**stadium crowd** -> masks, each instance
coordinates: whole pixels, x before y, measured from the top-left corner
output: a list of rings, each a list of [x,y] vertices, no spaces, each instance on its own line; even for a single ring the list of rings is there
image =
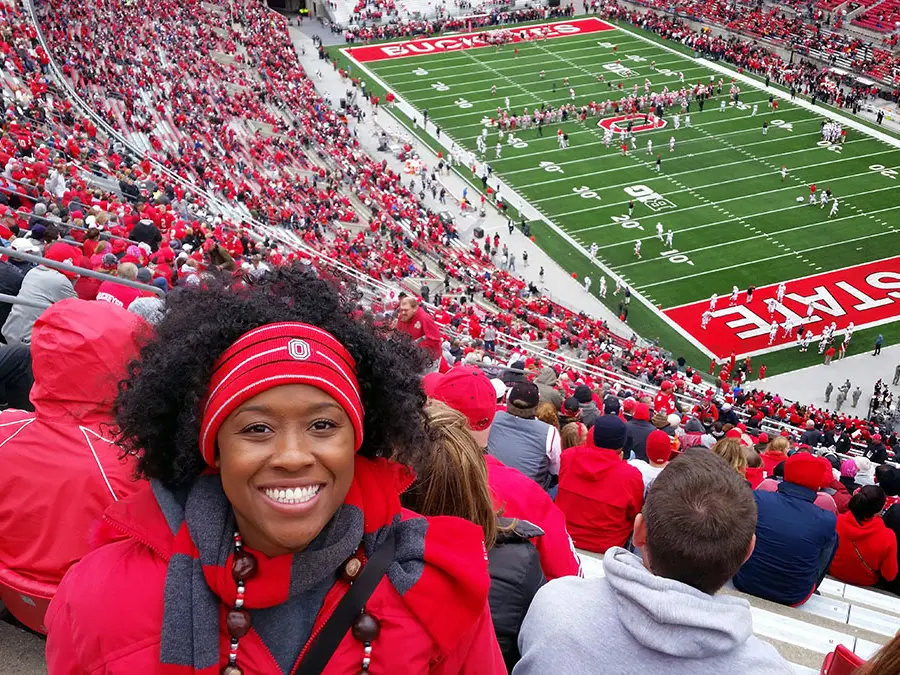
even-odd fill
[[[456,246],[454,227],[420,205],[414,187],[361,150],[341,115],[319,97],[295,58],[282,21],[252,4],[233,16],[175,0],[154,5],[53,3],[40,17],[55,59],[88,103],[129,139],[147,138],[150,159],[136,156],[81,115],[49,77],[49,59],[22,10],[1,4],[4,118],[0,126],[0,237],[9,248],[147,285],[142,289],[12,259],[0,261],[0,291],[21,299],[3,318],[0,369],[9,409],[1,413],[0,571],[51,590],[52,605],[35,606],[34,628],[47,628],[50,673],[88,673],[97,662],[112,670],[214,673],[288,672],[296,662],[340,672],[543,673],[564,663],[578,671],[598,666],[578,660],[602,634],[609,664],[629,662],[642,672],[791,672],[774,649],[753,638],[748,604],[714,594],[731,578],[739,589],[792,606],[807,600],[828,572],[853,584],[891,586],[896,580],[900,471],[884,463],[897,447],[897,435],[860,417],[816,409],[740,386],[750,361],[722,363],[716,388],[688,365],[609,333],[602,323],[554,303],[493,262],[500,240],[469,250]],[[354,295],[345,281],[328,281],[327,257],[380,281],[402,281],[410,296]],[[258,221],[296,232],[307,246],[298,252],[217,211],[205,193],[242,204]],[[766,55],[718,38],[695,36],[690,45],[753,70],[776,67]],[[676,607],[689,598],[693,615],[664,615],[637,631],[628,629],[649,604]],[[575,546],[606,555],[604,580],[583,580]],[[674,38],[679,27],[656,18],[623,16]],[[357,603],[343,627],[326,620],[348,596]],[[515,344],[516,338],[546,344],[547,362]],[[866,445],[861,457],[848,458],[853,440]],[[248,131],[248,122],[269,126],[273,135]],[[412,294],[434,296],[428,313]],[[433,280],[425,294],[410,278]],[[710,627],[727,615],[728,633]],[[338,636],[329,650],[318,636]],[[785,430],[770,439],[763,426]]]

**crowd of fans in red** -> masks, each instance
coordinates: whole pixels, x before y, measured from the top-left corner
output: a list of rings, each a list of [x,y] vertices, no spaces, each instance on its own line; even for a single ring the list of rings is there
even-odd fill
[[[892,52],[898,36],[887,36],[880,45],[838,31],[841,21],[839,16],[830,28],[824,11],[834,8],[818,4],[813,16],[808,16],[805,7],[791,12],[782,7],[716,2],[709,3],[686,0],[673,3],[666,0],[646,0],[639,3],[657,10],[664,10],[697,21],[723,26],[730,32],[756,39],[764,39],[775,45],[829,60],[835,57],[845,57],[857,72],[882,81],[894,87],[898,84],[894,71],[900,64],[900,56]],[[872,11],[881,11],[882,5]]]

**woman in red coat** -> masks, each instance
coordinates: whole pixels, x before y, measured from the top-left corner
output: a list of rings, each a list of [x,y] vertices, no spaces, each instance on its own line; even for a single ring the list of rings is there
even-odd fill
[[[831,575],[845,582],[860,586],[873,586],[882,578],[886,581],[893,581],[898,575],[897,542],[895,533],[884,524],[880,514],[885,503],[885,493],[880,486],[863,486],[851,497],[848,512],[841,514],[837,521],[837,531],[839,538],[839,545],[829,571]]]
[[[423,414],[424,397],[417,376],[428,358],[407,341],[397,341],[354,319],[331,285],[298,267],[280,269],[254,285],[231,289],[214,282],[172,296],[156,340],[144,348],[118,400],[116,418],[125,450],[136,457],[138,471],[151,485],[105,512],[98,547],[67,573],[47,614],[49,675],[139,673],[225,675],[313,672],[334,675],[365,673],[494,674],[505,673],[488,608],[489,579],[481,528],[458,518],[424,518],[401,508],[399,494],[412,483],[411,471],[386,459],[394,453],[430,452]],[[377,584],[362,606],[336,623],[328,621],[352,585],[368,571],[378,569]]]

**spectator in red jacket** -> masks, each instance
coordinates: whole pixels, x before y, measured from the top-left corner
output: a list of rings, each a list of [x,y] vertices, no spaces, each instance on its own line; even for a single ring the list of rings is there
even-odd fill
[[[517,470],[504,464],[493,455],[485,454],[489,483],[495,509],[505,517],[526,520],[538,526],[544,531],[544,535],[533,540],[540,556],[542,570],[548,580],[570,575],[581,575],[581,564],[566,528],[565,517],[546,492],[535,482]],[[427,396],[443,402],[462,413],[467,419],[469,431],[481,448],[485,447],[496,409],[495,400],[496,388],[480,368],[460,365],[445,374],[431,373],[424,378],[423,385]]]
[[[892,582],[898,575],[897,540],[895,533],[885,525],[880,515],[885,503],[885,492],[878,486],[871,485],[860,488],[851,498],[848,512],[840,515],[837,520],[838,548],[829,570],[830,574],[840,580],[859,586],[872,586],[882,580]]]
[[[426,350],[433,359],[439,359],[441,348],[441,334],[438,326],[433,319],[418,302],[415,298],[406,295],[400,302],[397,323],[397,330],[410,336],[414,343]]]
[[[764,451],[760,454],[763,461],[765,476],[769,477],[773,476],[775,467],[787,459],[787,453],[791,446],[789,440],[782,436],[778,436],[769,442]]]
[[[597,418],[593,428],[594,447],[585,446],[568,449],[562,453],[557,504],[566,516],[569,531],[577,547],[603,554],[609,547],[625,545],[633,529],[635,518],[643,506],[644,486],[641,472],[623,460],[622,452],[626,439],[626,425],[618,416],[605,415]]]
[[[49,584],[58,584],[69,567],[89,551],[90,532],[106,508],[146,484],[133,482],[134,461],[121,461],[112,439],[112,408],[118,381],[125,376],[127,363],[137,356],[138,342],[147,326],[139,317],[108,304],[68,298],[49,307],[35,323],[31,346],[35,382],[31,395],[36,412],[7,409],[0,416],[0,532],[0,564],[27,578]]]
[[[118,400],[116,421],[128,453],[137,457],[137,472],[155,484],[106,510],[98,547],[69,571],[47,613],[49,675],[90,672],[100,663],[107,672],[150,673],[288,673],[300,662],[360,570],[382,552],[386,568],[360,613],[340,628],[346,635],[333,652],[324,652],[325,672],[353,674],[362,670],[433,675],[500,675],[506,672],[494,633],[488,605],[489,579],[481,527],[456,517],[424,518],[401,508],[399,494],[412,483],[411,471],[387,458],[429,451],[431,441],[424,425],[424,402],[417,374],[427,366],[424,354],[407,343],[389,339],[354,316],[355,307],[339,298],[335,287],[299,266],[278,268],[266,281],[232,290],[215,282],[183,289],[156,330],[159,339],[146,345]]]

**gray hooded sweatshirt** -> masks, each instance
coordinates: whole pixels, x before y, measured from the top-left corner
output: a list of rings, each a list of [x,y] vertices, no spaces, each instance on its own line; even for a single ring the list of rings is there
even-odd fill
[[[544,402],[548,402],[554,405],[557,411],[561,410],[563,402],[563,398],[559,391],[555,389],[558,379],[556,371],[549,367],[543,367],[533,382],[538,386],[540,401]]]
[[[605,578],[562,577],[549,582],[535,595],[517,639],[522,656],[512,675],[545,675],[549,673],[623,675],[644,675],[658,673],[669,675],[790,675],[793,671],[774,648],[754,637],[750,607],[745,600],[724,595],[711,596],[680,582],[654,575],[644,567],[640,558],[622,548],[612,547],[604,557]]]

